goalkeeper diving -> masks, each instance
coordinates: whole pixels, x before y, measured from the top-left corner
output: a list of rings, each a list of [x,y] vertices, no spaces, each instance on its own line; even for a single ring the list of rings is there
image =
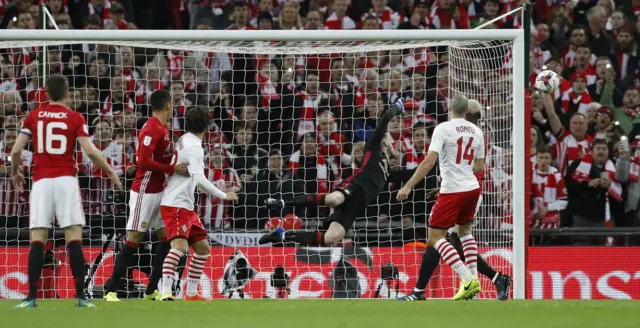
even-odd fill
[[[332,245],[341,241],[356,219],[365,215],[366,208],[375,201],[388,180],[395,180],[395,176],[390,179],[390,175],[397,175],[389,170],[389,160],[400,155],[393,148],[393,140],[387,132],[388,125],[392,118],[403,113],[403,104],[401,99],[383,114],[375,129],[371,138],[366,142],[364,158],[360,170],[346,179],[331,194],[307,194],[288,200],[268,198],[265,202],[265,206],[271,209],[289,206],[327,206],[333,208],[334,212],[324,221],[324,231],[285,231],[279,227],[269,234],[265,235],[259,240],[259,244],[286,242],[294,242],[306,245],[313,245],[317,246]],[[402,171],[398,174],[402,175]]]

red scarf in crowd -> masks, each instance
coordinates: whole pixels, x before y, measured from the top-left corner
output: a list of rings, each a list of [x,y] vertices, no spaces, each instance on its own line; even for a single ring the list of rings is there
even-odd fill
[[[623,105],[621,108],[627,115],[634,117],[640,114],[640,106],[638,106],[635,108],[629,108]]]
[[[607,160],[605,164],[605,170],[609,175],[610,180],[612,181],[608,190],[608,195],[619,201],[622,201],[622,187],[620,183],[615,180],[615,175],[616,173],[615,166],[611,160]],[[587,153],[583,158],[577,168],[572,175],[573,179],[579,182],[587,182],[591,180],[590,173],[593,159],[591,155]],[[611,216],[610,210],[609,197],[606,198],[605,221],[605,225],[608,227],[613,227],[613,222]],[[613,245],[613,237],[607,237],[607,245]]]
[[[171,80],[175,80],[180,79],[183,65],[184,61],[184,54],[176,54],[172,51],[167,51],[167,70],[170,75],[168,79]]]
[[[575,104],[579,104],[578,112],[586,114],[588,110],[588,105],[592,103],[592,98],[586,90],[579,94],[574,93],[572,88],[565,92],[562,96],[562,109],[566,114],[569,110],[570,102],[573,102]]]
[[[547,206],[548,211],[545,217],[540,220],[531,220],[531,227],[536,228],[542,228],[546,229],[559,228],[560,215],[559,211],[550,209],[549,205],[559,200],[567,197],[563,180],[561,175],[557,169],[550,166],[548,172],[541,172],[539,169],[534,171],[532,190],[532,194],[534,202],[534,211],[539,213],[543,206]]]

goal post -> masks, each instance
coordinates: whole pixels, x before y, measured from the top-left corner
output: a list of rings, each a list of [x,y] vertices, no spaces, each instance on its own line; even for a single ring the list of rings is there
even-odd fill
[[[492,83],[501,84],[494,91],[491,85],[488,92],[505,99],[499,105],[505,108],[504,115],[510,119],[504,128],[512,134],[501,141],[509,143],[512,150],[510,200],[512,227],[497,233],[486,232],[498,240],[484,242],[489,247],[497,246],[510,249],[509,256],[503,256],[513,276],[513,299],[524,299],[526,288],[526,245],[527,207],[526,182],[527,140],[525,100],[527,55],[525,31],[521,29],[504,30],[490,29],[486,30],[301,30],[288,31],[278,30],[262,31],[192,30],[188,31],[160,30],[0,30],[0,49],[96,44],[185,51],[259,55],[304,55],[359,54],[384,51],[388,57],[390,50],[441,49],[448,47],[447,54],[450,62],[460,63],[458,67],[449,67],[449,92],[461,92],[474,99],[482,98],[487,92],[481,93],[476,88]],[[495,66],[503,77],[496,81],[474,80],[473,71],[491,68]],[[422,251],[398,247],[390,252],[415,252],[418,266]],[[491,58],[484,58],[485,50],[493,47],[501,49]],[[256,278],[267,280],[268,273],[260,272]],[[211,281],[211,289],[221,282]],[[251,232],[237,230],[251,237]],[[500,234],[508,234],[508,237],[494,237]],[[485,119],[492,119],[496,114],[491,114]],[[448,99],[437,98],[445,104]],[[276,248],[268,254],[280,252]],[[383,82],[381,78],[376,81],[379,85]],[[500,192],[494,192],[495,196],[501,196]],[[406,285],[406,291],[414,287]],[[301,280],[296,280],[296,284],[302,284]],[[310,129],[314,131],[319,127],[315,126]],[[314,275],[306,272],[308,278]],[[418,269],[411,271],[417,275]],[[447,291],[453,287],[446,285]],[[268,140],[272,144],[278,141]],[[408,278],[404,281],[416,281]],[[4,265],[0,258],[0,266]]]

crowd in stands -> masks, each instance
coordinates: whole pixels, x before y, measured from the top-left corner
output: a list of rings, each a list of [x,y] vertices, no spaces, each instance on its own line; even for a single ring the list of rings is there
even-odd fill
[[[47,101],[40,76],[58,74],[67,75],[71,89],[69,107],[86,115],[94,142],[129,186],[135,174],[137,133],[151,113],[146,100],[155,89],[171,90],[175,114],[170,126],[175,139],[183,133],[183,113],[193,106],[208,106],[215,122],[204,140],[208,160],[206,175],[221,189],[240,193],[241,202],[234,206],[205,195],[199,197],[197,211],[211,229],[262,230],[270,218],[295,214],[303,220],[326,217],[328,209],[268,210],[261,206],[266,197],[289,197],[293,194],[327,192],[357,170],[364,160],[364,142],[376,126],[377,118],[392,104],[403,98],[407,115],[393,119],[388,128],[402,156],[391,163],[394,169],[413,169],[423,160],[435,125],[447,119],[447,105],[454,86],[449,86],[449,54],[446,47],[311,55],[265,55],[140,48],[96,44],[0,49],[0,114],[3,139],[0,145],[0,186],[1,190],[0,227],[28,227],[28,191],[19,193],[8,180],[8,154],[27,112]],[[637,50],[640,28],[640,1],[586,0],[538,0],[533,3],[532,22],[523,22],[521,12],[491,22],[486,28],[517,28],[531,24],[530,88],[540,70],[550,69],[561,75],[561,87],[550,95],[531,90],[531,228],[639,226],[640,154],[635,148],[640,136],[640,64]],[[219,0],[6,0],[0,2],[1,27],[11,29],[145,29],[297,30],[302,29],[467,29],[476,27],[529,2],[501,0],[320,0],[300,1],[256,0],[251,2]],[[473,78],[487,82],[469,93],[485,106],[481,127],[487,131],[488,163],[484,179],[485,201],[477,228],[492,230],[511,227],[511,192],[512,180],[511,108],[509,101],[514,87],[509,83],[491,84],[509,69],[507,49]],[[371,230],[387,229],[392,221],[413,232],[404,234],[405,238],[423,238],[427,218],[436,196],[438,181],[435,168],[406,202],[396,202],[394,192],[401,187],[391,183],[365,217]],[[86,214],[90,217],[114,216],[126,222],[127,196],[112,192],[104,173],[94,168],[80,151],[78,158]],[[609,238],[573,238],[570,243],[602,245],[621,242]],[[40,6],[46,5],[55,21],[43,27]],[[32,153],[24,151],[23,168],[28,174]],[[535,241],[548,244],[568,242],[551,238]]]

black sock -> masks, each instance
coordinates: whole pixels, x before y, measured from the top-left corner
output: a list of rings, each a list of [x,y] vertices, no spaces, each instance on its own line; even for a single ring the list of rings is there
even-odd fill
[[[162,276],[162,269],[164,261],[168,253],[170,248],[169,244],[166,239],[160,241],[157,247],[155,256],[153,261],[153,265],[151,273],[145,294],[149,295],[158,289],[158,283]]]
[[[484,275],[489,278],[493,283],[493,279],[497,273],[484,259],[483,257],[478,254],[477,259],[477,268],[479,273]]]
[[[107,291],[110,292],[116,292],[121,280],[126,274],[128,268],[134,255],[138,248],[138,244],[132,242],[126,241],[120,253],[116,257],[114,266],[114,270],[112,274],[110,279],[111,283]]]
[[[325,205],[326,194],[307,194],[309,195],[304,195],[296,197],[292,199],[285,201],[285,206],[321,206]]]
[[[325,246],[324,239],[325,232],[317,231],[286,231],[285,234],[285,241],[293,241],[300,244],[304,245],[315,246]]]
[[[71,267],[72,274],[74,278],[74,282],[76,291],[76,298],[85,298],[84,289],[85,267],[85,260],[83,252],[82,247],[81,241],[77,240],[72,240],[67,243],[67,250],[69,258],[69,262]]]
[[[420,290],[424,290],[430,279],[434,271],[437,267],[440,259],[440,255],[434,247],[430,246],[425,250],[423,257],[420,268],[419,275],[415,288]]]
[[[37,293],[39,288],[38,283],[41,277],[42,270],[44,261],[44,243],[39,241],[31,242],[29,255],[28,262],[28,275],[29,289],[28,298],[33,299],[37,298]]]

